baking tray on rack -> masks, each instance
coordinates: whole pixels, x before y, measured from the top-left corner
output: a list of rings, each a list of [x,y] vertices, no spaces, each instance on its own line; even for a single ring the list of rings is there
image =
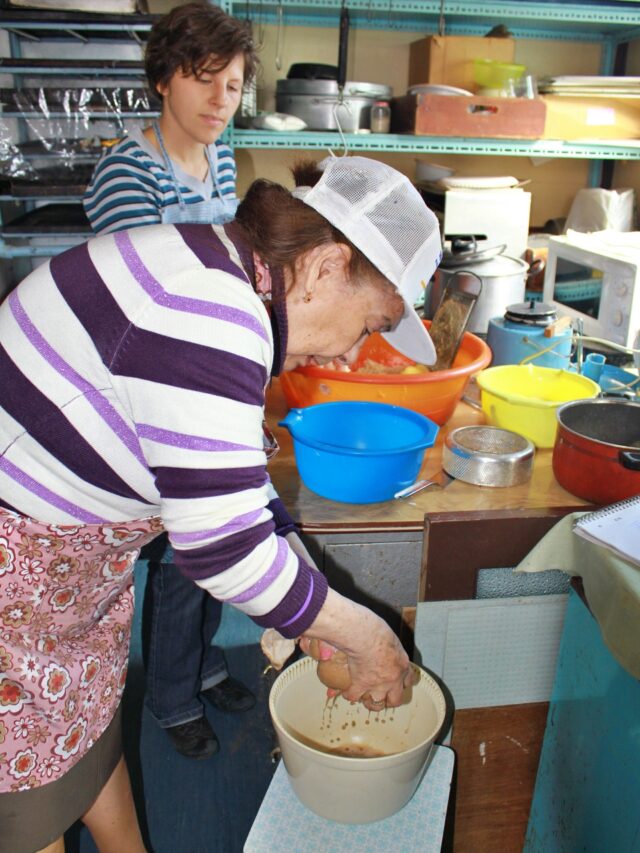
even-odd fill
[[[81,196],[90,180],[93,172],[93,164],[77,165],[73,168],[59,167],[41,168],[32,176],[17,177],[13,176],[0,176],[0,193],[16,197],[63,196]]]
[[[120,86],[104,86],[97,84],[90,87],[74,88],[63,86],[51,87],[0,88],[0,101],[6,115],[13,116],[15,111],[40,114],[47,120],[50,112],[59,112],[69,116],[86,115],[89,111],[93,113],[125,111],[134,111],[145,112],[159,109],[160,101],[146,87]]]
[[[19,216],[0,226],[0,234],[6,238],[26,238],[46,236],[92,235],[92,229],[81,204],[53,203],[35,209]]]
[[[145,74],[143,63],[135,60],[109,59],[56,59],[0,57],[0,70],[9,73],[26,73],[35,74],[39,72],[56,72],[56,76],[75,76],[83,72],[87,74],[106,72],[113,72],[113,76],[123,75],[144,78]]]
[[[94,162],[99,158],[106,148],[110,147],[115,143],[113,138],[105,139],[95,136],[94,137],[66,138],[44,138],[25,141],[16,145],[17,152],[26,159],[53,158],[61,160],[77,162],[90,160]]]
[[[107,16],[127,16],[141,16],[149,13],[147,0],[101,0],[100,7],[96,15],[96,0],[43,0],[5,0],[0,6],[9,9],[22,9],[24,16],[36,14],[55,16],[70,16],[70,23],[77,22],[81,15],[83,19],[96,20],[98,15]]]

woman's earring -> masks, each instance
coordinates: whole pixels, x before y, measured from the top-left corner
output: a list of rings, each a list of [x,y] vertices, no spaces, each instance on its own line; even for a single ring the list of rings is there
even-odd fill
[[[308,304],[308,303],[312,301],[312,293],[310,292],[306,292],[303,298],[303,301]]]

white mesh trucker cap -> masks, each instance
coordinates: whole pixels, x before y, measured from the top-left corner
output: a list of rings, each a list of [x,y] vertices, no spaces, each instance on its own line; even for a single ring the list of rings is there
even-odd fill
[[[383,334],[386,340],[401,353],[418,363],[430,365],[436,361],[436,352],[428,333],[413,307],[422,294],[440,261],[442,252],[438,221],[408,178],[386,164],[368,158],[356,156],[330,156],[318,164],[324,175],[313,188],[296,188],[294,195],[316,210],[345,235],[397,288],[405,303],[405,313],[394,329]]]

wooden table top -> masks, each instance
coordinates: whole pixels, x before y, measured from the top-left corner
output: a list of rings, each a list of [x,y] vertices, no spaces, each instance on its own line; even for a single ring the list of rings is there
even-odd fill
[[[591,506],[588,503],[570,494],[557,483],[552,470],[552,450],[536,449],[532,476],[528,482],[517,486],[496,488],[481,487],[454,480],[441,490],[427,489],[407,498],[372,504],[345,504],[324,499],[312,492],[302,483],[296,467],[291,436],[287,430],[278,426],[278,421],[287,413],[287,405],[277,379],[267,395],[267,420],[282,449],[269,463],[269,472],[273,483],[289,512],[302,529],[311,532],[344,532],[349,529],[362,532],[371,529],[397,529],[422,530],[426,514],[438,512],[486,511]],[[443,439],[450,430],[460,426],[486,423],[483,413],[461,400],[450,420],[440,428],[436,444],[427,451],[419,477],[433,480],[441,471]]]

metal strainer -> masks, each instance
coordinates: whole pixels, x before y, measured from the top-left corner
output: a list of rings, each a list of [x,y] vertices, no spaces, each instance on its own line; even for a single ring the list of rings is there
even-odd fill
[[[445,438],[442,461],[443,468],[448,475],[471,484],[492,487],[502,487],[516,485],[527,481],[531,476],[535,447],[529,440],[515,432],[491,426],[478,425],[462,427],[452,430]]]

